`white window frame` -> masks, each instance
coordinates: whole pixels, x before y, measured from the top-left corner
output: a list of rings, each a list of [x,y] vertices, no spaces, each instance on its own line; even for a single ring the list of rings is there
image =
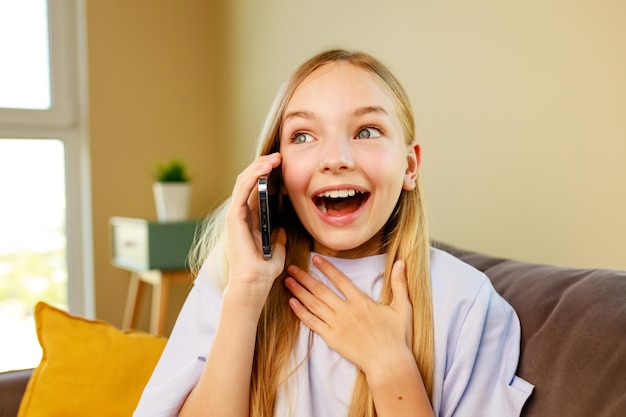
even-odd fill
[[[51,89],[51,108],[46,110],[16,109],[0,109],[0,138],[47,139],[57,139],[63,141],[65,150],[67,261],[68,273],[68,303],[70,312],[87,317],[94,317],[95,313],[91,203],[89,142],[87,132],[87,84],[85,8],[84,0],[48,0]]]

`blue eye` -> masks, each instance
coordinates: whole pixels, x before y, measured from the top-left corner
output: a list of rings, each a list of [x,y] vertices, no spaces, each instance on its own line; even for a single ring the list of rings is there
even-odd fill
[[[363,139],[376,138],[381,136],[382,135],[381,131],[377,128],[371,127],[361,128],[357,133],[356,138],[359,139]]]
[[[310,134],[301,132],[296,132],[292,137],[292,142],[296,144],[305,143],[313,141],[313,137]]]

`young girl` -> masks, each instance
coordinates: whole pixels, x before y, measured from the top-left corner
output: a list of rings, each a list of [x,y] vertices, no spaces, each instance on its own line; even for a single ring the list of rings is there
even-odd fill
[[[197,263],[202,265],[160,361],[144,392],[134,416],[295,416],[299,417],[366,416],[518,416],[533,386],[515,375],[519,357],[520,327],[514,311],[495,291],[486,276],[446,253],[430,247],[419,176],[420,147],[415,140],[414,121],[408,99],[399,82],[379,61],[364,53],[332,49],[315,56],[300,66],[279,92],[259,139],[258,156],[238,177],[231,198],[212,216],[196,253]],[[262,257],[256,185],[259,177],[269,175],[274,186],[277,218],[272,237],[273,255],[268,261]]]

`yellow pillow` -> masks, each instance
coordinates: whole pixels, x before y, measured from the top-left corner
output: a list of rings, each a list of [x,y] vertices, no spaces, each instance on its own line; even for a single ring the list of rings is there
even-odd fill
[[[33,372],[19,409],[18,417],[62,416],[66,417],[131,416],[166,343],[166,339],[136,331],[121,331],[106,322],[84,319],[72,315],[41,302],[35,306],[35,317],[37,333],[43,352],[41,363]]]

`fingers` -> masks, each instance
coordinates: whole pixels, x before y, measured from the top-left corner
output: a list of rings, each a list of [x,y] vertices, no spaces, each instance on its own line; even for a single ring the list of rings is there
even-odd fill
[[[337,289],[349,300],[364,296],[364,294],[340,271],[330,262],[324,258],[317,255],[313,257],[312,261],[321,272],[325,274]],[[406,263],[402,260],[397,260],[392,268],[390,280],[393,298],[392,306],[399,308],[411,310],[412,308],[408,292],[408,287],[406,275]],[[300,284],[317,297],[323,300],[332,307],[333,304],[338,297],[324,285],[304,272],[298,272],[296,278]],[[294,267],[293,272],[301,271]]]
[[[260,156],[239,174],[233,189],[230,206],[226,215],[228,242],[231,274],[257,281],[269,282],[276,278],[284,268],[286,235],[284,231],[277,230],[272,239],[275,254],[269,263],[262,257],[259,224],[257,181],[260,176],[267,175],[281,164],[281,156],[278,152],[273,154]]]
[[[408,287],[406,275],[406,266],[404,260],[399,260],[394,263],[391,273],[391,286],[393,298],[393,301],[392,305],[410,306],[410,301],[408,293]]]
[[[259,177],[265,175],[269,175],[272,170],[280,165],[281,159],[281,155],[278,153],[274,153],[269,155],[264,155],[258,158],[243,171],[238,176],[233,190],[232,201],[232,206],[236,208],[242,207],[248,203],[248,201],[255,201],[256,197],[251,200],[252,194],[256,195],[256,185]]]
[[[406,265],[403,260],[399,260],[394,263],[391,274],[390,280],[393,300],[390,306],[392,308],[402,317],[405,324],[405,341],[408,347],[412,347],[413,329],[413,311],[408,292],[408,286],[406,274]]]
[[[349,299],[363,293],[357,288],[354,285],[350,280],[329,261],[321,256],[317,255],[312,258],[312,261],[319,270],[326,275],[337,289]]]
[[[285,280],[285,284],[294,296],[289,301],[290,306],[298,318],[309,328],[319,334],[324,334],[328,327],[328,320],[334,313],[333,309],[324,301],[332,297],[338,298],[331,290],[304,271],[292,265],[288,269],[290,276]]]
[[[383,358],[397,353],[399,348],[412,347],[412,310],[407,288],[405,264],[402,260],[395,263],[390,274],[390,282],[393,298],[392,305],[376,302],[368,294],[361,291],[342,273],[323,257],[314,256],[312,260],[315,265],[331,282],[327,285],[308,273],[294,266],[288,268],[289,276],[284,283],[294,296],[289,301],[290,307],[303,324],[317,334],[335,351],[362,369],[376,356]],[[341,293],[336,293],[335,288]]]
[[[329,328],[328,324],[314,314],[304,305],[296,298],[289,299],[289,304],[293,312],[304,325],[311,330],[316,333],[323,337],[328,332]]]
[[[238,176],[234,187],[231,199],[231,204],[227,215],[229,230],[235,235],[251,234],[261,235],[258,231],[258,208],[256,184],[259,177],[270,173],[272,169],[280,165],[281,156],[278,152],[270,155],[264,155],[258,158],[243,171]],[[249,200],[253,206],[248,205]]]
[[[304,271],[293,265],[288,268],[288,272],[290,276],[286,279],[285,284],[298,300],[306,306],[315,314],[323,314],[332,310],[330,306],[337,297],[328,287]]]

